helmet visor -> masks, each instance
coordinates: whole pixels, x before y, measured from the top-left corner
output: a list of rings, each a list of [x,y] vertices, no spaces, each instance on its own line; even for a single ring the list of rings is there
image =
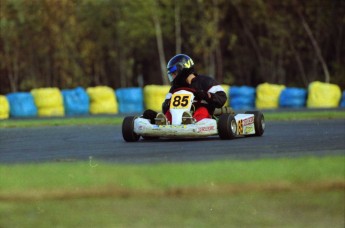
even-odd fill
[[[171,82],[174,80],[174,76],[177,76],[175,75],[177,72],[177,68],[175,64],[174,66],[170,67],[167,72],[170,83]]]

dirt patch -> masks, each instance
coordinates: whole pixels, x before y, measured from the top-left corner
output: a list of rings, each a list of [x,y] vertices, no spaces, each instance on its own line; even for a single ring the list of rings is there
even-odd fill
[[[32,190],[24,192],[0,193],[0,201],[26,201],[49,200],[64,200],[84,198],[118,198],[141,197],[189,197],[207,195],[221,195],[219,194],[228,195],[259,192],[268,193],[293,192],[316,192],[339,191],[345,191],[345,181],[334,181],[332,182],[322,182],[300,183],[276,183],[254,184],[224,185],[214,185],[201,187],[187,188],[175,188],[163,190],[151,190],[129,189],[125,189],[117,187],[105,187],[82,189],[58,190]]]

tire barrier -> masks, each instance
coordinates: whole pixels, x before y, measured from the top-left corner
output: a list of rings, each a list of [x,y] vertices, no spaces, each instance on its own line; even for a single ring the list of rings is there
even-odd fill
[[[255,101],[256,91],[254,87],[244,86],[231,86],[230,89],[230,96],[229,94],[230,100],[230,107],[231,107],[236,110],[254,109],[255,105]]]
[[[340,107],[345,108],[345,89],[342,94],[342,99],[340,105]]]
[[[7,96],[0,95],[0,119],[8,119],[9,117],[9,103],[6,97]]]
[[[279,106],[281,107],[298,108],[305,107],[306,103],[307,95],[307,90],[302,88],[296,88],[292,87],[290,88],[286,88],[281,92],[279,100]]]
[[[65,110],[65,114],[70,116],[73,115],[85,115],[89,114],[90,104],[90,100],[88,95],[85,89],[81,87],[78,87],[74,89],[70,89],[62,90],[63,99],[64,103]]]
[[[256,90],[256,100],[255,105],[256,103],[256,108],[263,109],[269,109],[278,108],[279,106],[279,99],[281,92],[285,89],[285,85],[280,85],[265,83],[258,85],[257,89]]]
[[[59,116],[64,116],[64,110],[63,99],[60,90],[57,88],[37,88],[39,89],[35,89],[31,90],[31,94],[33,95],[35,104],[38,110],[38,116],[44,117]]]
[[[93,114],[117,114],[118,112],[118,105],[116,100],[116,96],[114,91],[112,88],[105,86],[98,86],[94,87],[91,87],[87,88],[87,94],[89,95],[90,101],[90,113]]]
[[[0,94],[0,119],[6,119],[12,117],[30,117],[41,116],[46,117],[53,116],[76,115],[99,114],[136,113],[141,113],[146,109],[151,109],[160,112],[161,106],[171,86],[164,85],[148,85],[143,88],[139,87],[121,88],[115,90],[106,86],[91,87],[86,90],[80,87],[60,91],[58,88],[40,88],[31,90],[31,93],[25,92],[10,93],[5,96]],[[230,86],[223,84],[221,85],[226,92],[229,98],[225,107],[229,106],[236,110],[247,110],[255,108],[260,109],[271,109],[281,107],[285,107],[298,108],[302,107],[315,108],[334,108],[338,107],[345,108],[345,91],[341,92],[340,87],[334,84],[324,83],[316,81],[311,83],[307,89],[291,87],[287,88],[283,85],[277,85],[266,83],[260,84],[257,88],[246,86]]]
[[[142,113],[144,110],[144,105],[143,92],[142,88],[138,87],[132,87],[130,88],[122,88],[115,90],[115,91],[119,106],[119,112],[122,113]]]
[[[307,107],[310,108],[332,108],[339,107],[339,105],[341,98],[341,91],[339,86],[334,84],[319,82],[320,81],[311,82],[308,88],[308,92]]]
[[[221,85],[224,90],[226,94],[228,99],[227,100],[225,104],[223,105],[226,107],[230,106],[229,105],[229,96],[230,86],[225,84],[221,84]]]
[[[15,93],[11,93],[6,95],[7,98],[9,102],[10,108],[10,116],[13,117],[36,117],[38,113],[38,111],[34,101],[34,98],[32,94],[28,92],[17,92]]]
[[[160,112],[162,111],[162,103],[164,102],[166,95],[169,91],[170,90],[170,86],[166,85],[160,86],[162,85],[148,85],[144,87],[144,96],[145,108],[147,109],[151,109],[155,111]]]

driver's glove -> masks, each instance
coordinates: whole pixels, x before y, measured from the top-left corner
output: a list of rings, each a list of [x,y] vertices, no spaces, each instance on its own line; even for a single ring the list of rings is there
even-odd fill
[[[208,100],[209,98],[208,93],[206,91],[202,90],[197,90],[195,93],[195,97],[199,100]]]

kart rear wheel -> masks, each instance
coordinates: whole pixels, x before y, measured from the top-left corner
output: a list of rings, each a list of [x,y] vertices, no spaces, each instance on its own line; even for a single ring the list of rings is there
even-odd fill
[[[245,114],[254,114],[254,118],[255,134],[257,136],[262,136],[264,132],[265,126],[265,122],[263,113],[259,111],[246,111]]]
[[[134,120],[137,118],[133,116],[128,116],[124,118],[122,125],[122,133],[123,139],[127,142],[135,142],[139,140],[140,136],[134,132]]]
[[[234,115],[230,114],[222,114],[219,118],[218,122],[217,124],[219,137],[222,139],[232,139],[236,137],[237,131],[237,124]]]

